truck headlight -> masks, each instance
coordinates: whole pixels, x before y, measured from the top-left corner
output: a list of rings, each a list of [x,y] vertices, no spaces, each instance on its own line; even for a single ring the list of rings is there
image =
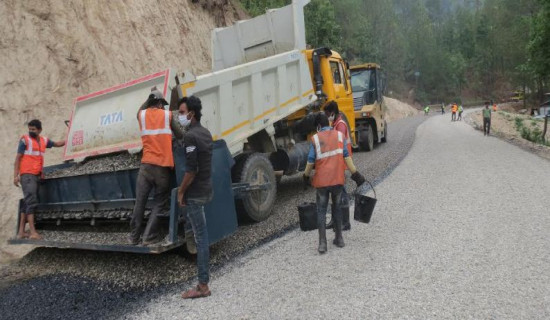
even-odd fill
[[[362,115],[362,117],[367,117],[367,113],[365,112],[363,112]]]

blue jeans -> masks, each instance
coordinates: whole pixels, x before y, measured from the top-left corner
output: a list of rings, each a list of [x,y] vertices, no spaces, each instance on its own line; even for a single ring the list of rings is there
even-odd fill
[[[199,283],[204,284],[209,284],[209,239],[206,222],[204,208],[206,201],[201,201],[189,199],[186,202],[187,221],[185,225],[190,224],[192,228],[197,248],[197,256],[198,278]]]

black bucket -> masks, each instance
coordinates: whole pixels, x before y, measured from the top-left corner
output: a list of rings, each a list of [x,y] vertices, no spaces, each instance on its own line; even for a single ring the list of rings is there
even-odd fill
[[[316,203],[304,203],[298,206],[299,216],[300,227],[302,231],[309,231],[317,229],[317,214],[316,209],[317,211]]]
[[[371,183],[367,181],[367,182],[371,187],[374,193],[374,198],[360,194],[355,193],[355,203],[354,216],[354,220],[365,223],[369,223],[371,219],[377,201],[376,197],[376,193]]]

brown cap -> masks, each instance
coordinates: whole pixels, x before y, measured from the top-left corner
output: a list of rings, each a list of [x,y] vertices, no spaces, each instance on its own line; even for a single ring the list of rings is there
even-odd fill
[[[160,100],[164,105],[168,105],[169,104],[165,99],[162,93],[156,87],[151,88],[151,92],[149,96],[149,99]]]

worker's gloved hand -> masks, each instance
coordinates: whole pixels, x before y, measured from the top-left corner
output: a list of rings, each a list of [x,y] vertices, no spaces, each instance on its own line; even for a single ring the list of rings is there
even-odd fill
[[[366,181],[363,175],[357,171],[351,175],[351,178],[354,182],[355,180],[356,185],[358,186],[362,185]]]
[[[304,190],[305,190],[311,185],[309,176],[308,176],[305,174],[303,174],[303,182]]]

